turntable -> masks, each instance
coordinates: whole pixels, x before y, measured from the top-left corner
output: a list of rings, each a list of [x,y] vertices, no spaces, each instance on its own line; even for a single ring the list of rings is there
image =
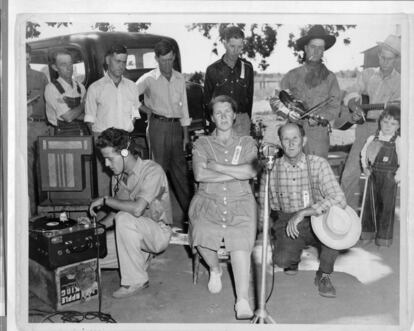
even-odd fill
[[[77,221],[72,219],[68,219],[63,221],[58,218],[46,217],[42,217],[30,222],[29,227],[29,257],[41,264],[49,269],[53,269],[62,266],[94,258],[96,258],[99,246],[99,257],[102,258],[106,256],[107,252],[105,227],[101,225],[94,225],[88,220]]]
[[[48,236],[55,234],[63,233],[65,229],[72,228],[78,224],[75,220],[71,219],[64,221],[60,221],[60,219],[56,218],[43,217],[41,218],[30,222],[29,227],[29,231],[33,231],[43,233],[43,235]]]

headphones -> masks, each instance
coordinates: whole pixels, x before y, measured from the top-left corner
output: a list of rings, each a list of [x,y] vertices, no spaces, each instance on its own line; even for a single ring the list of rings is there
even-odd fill
[[[122,149],[120,152],[121,156],[124,158],[128,157],[129,153],[129,151],[130,141],[128,141],[126,148]]]

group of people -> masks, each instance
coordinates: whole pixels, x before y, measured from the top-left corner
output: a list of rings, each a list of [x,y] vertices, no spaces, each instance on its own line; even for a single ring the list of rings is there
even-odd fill
[[[367,240],[376,239],[377,245],[391,245],[393,211],[399,172],[399,105],[387,105],[379,117],[365,116],[358,104],[352,112],[341,112],[351,123],[358,123],[356,139],[348,158],[340,186],[328,162],[329,134],[327,126],[313,119],[287,122],[277,130],[283,156],[277,159],[270,173],[269,197],[265,196],[263,175],[257,203],[249,181],[258,175],[258,150],[256,141],[250,136],[254,76],[252,64],[240,57],[244,43],[243,30],[231,25],[224,30],[223,43],[226,51],[222,58],[206,69],[204,101],[208,110],[211,133],[196,140],[193,147],[193,174],[198,186],[193,197],[189,185],[183,151],[189,140],[188,127],[191,122],[188,111],[184,77],[172,68],[175,57],[173,46],[166,40],[159,41],[154,50],[158,68],[145,74],[135,83],[123,77],[127,56],[126,47],[112,46],[105,58],[107,73],[87,89],[72,79],[72,60],[69,53],[58,51],[53,60],[52,69],[58,71],[59,79],[46,85],[45,97],[47,121],[65,131],[65,124],[78,120],[88,123],[103,161],[100,172],[111,171],[112,181],[100,174],[99,197],[90,203],[90,215],[98,218],[100,210],[108,211],[99,221],[110,229],[115,225],[115,230],[108,232],[108,256],[103,259],[101,267],[120,267],[121,285],[112,295],[117,299],[136,294],[149,285],[147,269],[152,256],[166,250],[171,236],[172,214],[167,173],[182,209],[189,215],[189,241],[209,267],[208,290],[212,293],[220,293],[222,272],[217,253],[222,245],[230,254],[236,293],[235,311],[237,319],[250,319],[253,315],[249,294],[251,254],[264,217],[264,201],[269,198],[271,226],[275,248],[272,260],[289,275],[297,274],[302,250],[309,244],[321,246],[320,265],[314,280],[320,296],[335,297],[336,291],[330,279],[339,250],[317,236],[312,227],[312,219],[328,213],[331,208],[345,209],[355,191],[346,181],[359,180],[361,163],[375,192],[376,216],[372,217],[372,209],[366,208],[361,238]],[[281,82],[281,89],[287,89],[309,109],[329,98],[318,114],[331,123],[339,117],[342,98],[336,76],[322,63],[323,53],[335,44],[335,37],[327,33],[322,26],[317,25],[296,41],[297,51],[303,51],[303,65],[286,73]],[[367,93],[372,103],[384,103],[399,100],[400,84],[399,73],[393,68],[400,54],[399,38],[391,36],[380,44],[379,69],[365,69],[357,80],[357,84],[344,100],[345,105]],[[129,136],[136,118],[140,117],[139,111],[148,113],[148,137],[153,160],[144,160],[133,153]],[[33,111],[29,111],[29,123],[36,123],[41,114],[35,110],[41,99],[33,101]],[[349,233],[341,233],[331,240],[341,240]],[[373,130],[367,133],[363,126],[372,126]],[[140,104],[139,95],[144,95],[144,102]],[[394,197],[388,195],[392,186]],[[56,82],[63,88],[62,94]],[[357,209],[359,203],[350,206]],[[42,80],[35,78],[36,84]]]

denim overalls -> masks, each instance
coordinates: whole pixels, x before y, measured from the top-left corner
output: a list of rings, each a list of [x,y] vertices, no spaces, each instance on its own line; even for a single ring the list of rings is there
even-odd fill
[[[392,245],[396,197],[397,193],[397,185],[394,177],[399,165],[396,150],[396,146],[395,141],[398,135],[394,135],[389,141],[381,141],[382,145],[376,157],[374,162],[371,166],[371,174],[369,178],[367,195],[363,213],[361,239],[374,239],[377,246],[388,246]],[[373,142],[378,140],[379,131],[377,132]]]

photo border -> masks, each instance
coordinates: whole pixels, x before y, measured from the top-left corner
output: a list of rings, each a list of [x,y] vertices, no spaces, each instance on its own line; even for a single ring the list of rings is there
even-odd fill
[[[57,329],[54,325],[28,323],[28,256],[23,253],[28,251],[28,241],[18,238],[28,238],[28,228],[24,220],[28,219],[28,209],[21,206],[28,206],[27,198],[22,200],[22,192],[27,192],[27,178],[16,174],[27,173],[26,156],[26,129],[26,102],[19,97],[24,93],[24,89],[19,82],[24,81],[24,53],[25,35],[24,22],[41,16],[43,20],[54,21],[77,21],[73,18],[93,16],[94,23],[110,16],[112,21],[155,21],[147,17],[160,18],[167,16],[172,21],[190,17],[192,22],[202,22],[203,18],[216,22],[229,20],[245,22],[262,21],[288,23],[290,16],[299,19],[305,18],[308,22],[332,23],[332,9],[343,13],[335,15],[335,24],[352,24],[364,19],[401,19],[402,49],[402,81],[401,90],[402,106],[408,110],[414,107],[413,96],[408,93],[413,90],[414,66],[413,56],[407,54],[414,54],[414,26],[413,4],[405,7],[400,4],[395,4],[372,2],[368,5],[364,2],[327,3],[317,2],[308,3],[296,2],[292,5],[284,2],[263,1],[257,2],[250,1],[234,2],[203,1],[203,10],[194,12],[194,1],[154,1],[150,4],[146,1],[138,1],[132,10],[129,1],[121,1],[116,9],[120,12],[129,12],[136,10],[135,14],[122,14],[108,13],[113,7],[103,7],[101,3],[96,1],[85,3],[79,1],[66,1],[64,7],[49,0],[34,4],[25,0],[18,0],[13,4],[9,4],[9,39],[8,110],[8,143],[7,156],[8,162],[7,175],[8,263],[8,295],[7,300],[8,326],[34,330]],[[350,325],[351,330],[368,329],[395,330],[411,326],[413,316],[413,285],[411,280],[413,276],[413,241],[407,240],[414,237],[413,222],[401,222],[400,267],[400,326],[377,325]],[[402,163],[402,178],[409,180],[401,184],[401,220],[414,219],[413,211],[407,207],[413,202],[414,181],[409,172],[413,165],[413,153],[407,153],[406,162]],[[413,150],[413,113],[407,110],[402,115],[402,151]],[[183,324],[175,325],[169,324],[168,329],[186,330],[220,328],[229,329],[233,324]],[[86,329],[93,330],[113,329],[115,325],[95,324],[59,324],[58,330]],[[329,328],[333,330],[349,327],[343,325],[307,324],[309,325],[294,325],[295,329],[318,330]],[[164,330],[167,324],[139,324],[140,330]],[[116,329],[128,329],[135,330],[138,323],[124,323],[116,325]],[[279,324],[278,329],[292,330],[292,324]],[[251,325],[237,324],[237,329],[251,328]],[[258,329],[265,326],[256,325]],[[73,2],[77,6],[69,5]]]

